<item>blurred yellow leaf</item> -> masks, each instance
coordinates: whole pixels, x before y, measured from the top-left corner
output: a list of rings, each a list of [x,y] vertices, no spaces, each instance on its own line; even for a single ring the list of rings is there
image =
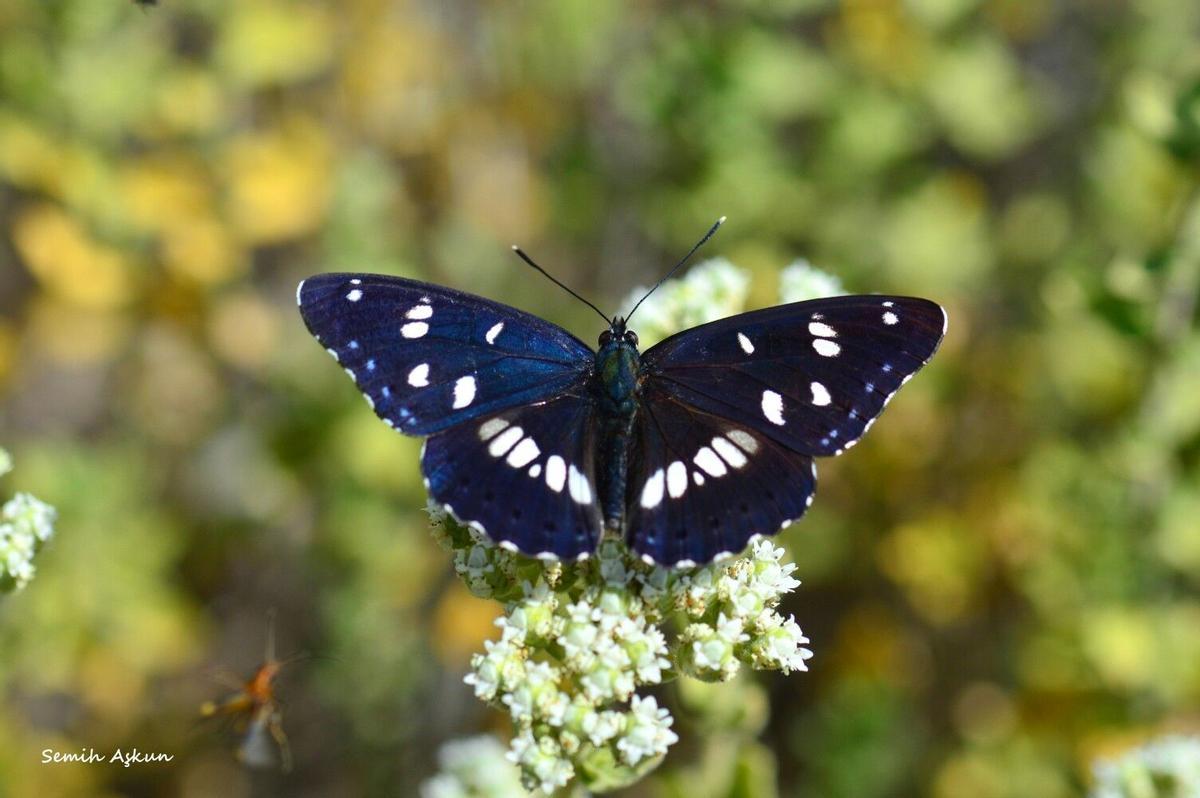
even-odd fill
[[[308,2],[237,2],[229,5],[223,17],[225,22],[217,48],[217,61],[234,81],[247,86],[257,86],[291,82],[313,75],[328,65],[332,55],[334,26],[327,8]]]
[[[158,88],[157,119],[171,134],[198,134],[213,132],[228,115],[228,103],[213,73],[195,67],[183,65],[175,67],[163,77]]]
[[[172,224],[163,231],[163,245],[162,256],[164,266],[169,273],[185,281],[207,284],[222,283],[242,274],[247,268],[249,255],[239,245],[228,228],[213,217],[199,216]]]
[[[35,355],[43,355],[54,361],[69,365],[86,365],[112,360],[123,348],[132,329],[132,318],[113,310],[81,308],[56,297],[43,297],[30,304],[27,332],[28,340],[36,346]]]
[[[56,206],[42,203],[26,209],[18,215],[13,224],[13,237],[18,250],[29,269],[47,290],[78,304],[95,308],[112,308],[128,302],[134,294],[135,282],[124,253],[115,248],[94,240],[75,218]]]
[[[900,526],[877,545],[877,557],[881,570],[901,587],[914,607],[933,623],[949,623],[959,619],[970,609],[981,582],[985,565],[979,540],[954,516],[938,514]]]
[[[312,232],[318,227],[326,211],[331,190],[332,152],[327,133],[310,120],[293,120],[280,128],[247,133],[233,139],[223,156],[224,175],[229,189],[228,214],[239,233],[248,243],[257,245],[274,243]]]
[[[183,152],[164,152],[130,161],[121,170],[119,178],[128,220],[146,230],[159,231],[171,225],[181,225],[210,212],[214,198],[213,186],[203,166],[190,154]]]
[[[448,668],[465,669],[473,653],[482,649],[482,641],[495,636],[494,620],[501,614],[500,605],[489,601],[481,601],[470,593],[460,580],[452,581],[438,603],[434,613],[431,640],[443,665]]]
[[[1083,648],[1092,664],[1108,681],[1127,686],[1145,684],[1153,673],[1157,647],[1154,629],[1144,611],[1136,608],[1110,607],[1098,607],[1088,611],[1082,626]]]
[[[243,292],[223,297],[217,301],[209,320],[209,337],[217,354],[232,364],[248,371],[258,372],[262,370],[275,350],[281,325],[274,309],[253,293]]]

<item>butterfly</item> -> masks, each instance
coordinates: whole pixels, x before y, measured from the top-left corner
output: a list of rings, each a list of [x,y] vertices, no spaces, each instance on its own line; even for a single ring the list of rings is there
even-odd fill
[[[525,261],[598,312],[607,323],[595,351],[569,332],[529,313],[457,290],[408,279],[370,274],[322,274],[303,281],[296,291],[300,312],[310,332],[345,369],[380,419],[403,434],[426,437],[420,461],[429,495],[455,517],[508,549],[547,559],[586,559],[604,535],[618,535],[646,562],[686,568],[738,553],[756,536],[771,535],[805,514],[817,485],[814,458],[842,454],[866,432],[901,385],[930,360],[946,330],[946,313],[929,299],[875,295],[841,296],[782,305],[736,315],[682,331],[641,352],[627,318],[612,318],[550,276],[514,246]],[[679,268],[717,229],[722,218],[669,274]]]

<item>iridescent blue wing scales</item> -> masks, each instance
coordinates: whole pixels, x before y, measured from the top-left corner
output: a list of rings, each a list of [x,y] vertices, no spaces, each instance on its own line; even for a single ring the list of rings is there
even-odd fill
[[[756,429],[794,451],[816,456],[838,455],[862,436],[902,384],[930,359],[945,333],[946,315],[938,304],[919,298],[860,295],[821,299],[768,308],[708,323],[668,338],[644,353],[645,370],[658,389],[686,404]]]
[[[595,357],[587,345],[558,327],[523,311],[444,287],[390,276],[363,274],[322,274],[302,282],[296,294],[301,313],[310,331],[348,372],[378,415],[391,426],[406,434],[428,436],[469,420],[560,395],[584,378]]]
[[[769,308],[715,321],[680,333],[649,349],[644,356],[638,444],[632,459],[627,496],[627,540],[637,553],[659,562],[706,562],[722,552],[738,552],[754,534],[772,534],[805,511],[816,485],[812,457],[838,455],[865,433],[900,386],[930,359],[944,335],[947,317],[939,306],[924,299],[882,296],[842,296]]]

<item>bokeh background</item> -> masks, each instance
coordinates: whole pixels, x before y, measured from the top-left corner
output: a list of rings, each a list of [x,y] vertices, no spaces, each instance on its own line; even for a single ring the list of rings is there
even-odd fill
[[[424,278],[519,305],[593,339],[597,320],[507,253],[517,241],[553,272],[609,308],[676,260],[720,213],[730,220],[707,250],[752,271],[755,303],[771,301],[779,269],[799,256],[837,275],[850,290],[928,295],[949,307],[950,333],[940,353],[850,456],[825,464],[820,495],[808,519],[783,534],[804,584],[790,605],[817,652],[808,674],[759,678],[756,695],[770,697],[717,729],[674,703],[682,740],[660,772],[628,795],[995,798],[1081,795],[1092,759],[1167,731],[1200,729],[1200,342],[1195,301],[1200,279],[1200,4],[1187,0],[727,0],[684,2],[310,0],[5,0],[0,6],[0,439],[17,462],[2,491],[29,490],[60,509],[58,532],[28,589],[0,599],[0,796],[414,795],[445,739],[505,728],[460,682],[471,651],[480,650],[498,608],[466,594],[428,533],[415,442],[387,431],[304,329],[293,306],[296,281],[319,270],[368,270]],[[222,693],[215,671],[247,674],[261,660],[269,609],[277,611],[281,653],[310,653],[283,673],[280,691],[297,769],[290,774],[243,771],[219,729],[196,722],[199,703]],[[40,750],[136,748],[176,754],[171,765],[40,765]]]

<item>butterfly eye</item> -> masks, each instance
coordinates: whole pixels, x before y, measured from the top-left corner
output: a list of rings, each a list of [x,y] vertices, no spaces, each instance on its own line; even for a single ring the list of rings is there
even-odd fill
[[[633,346],[638,346],[638,337],[635,331],[627,331],[624,336],[625,341]]]
[[[600,334],[599,341],[599,345],[603,347],[607,345],[611,342],[612,338],[612,334],[610,330],[605,330]]]

